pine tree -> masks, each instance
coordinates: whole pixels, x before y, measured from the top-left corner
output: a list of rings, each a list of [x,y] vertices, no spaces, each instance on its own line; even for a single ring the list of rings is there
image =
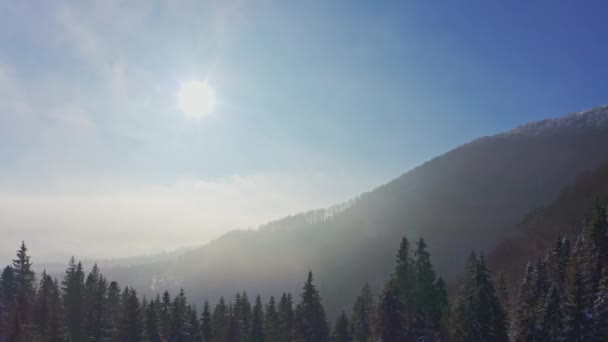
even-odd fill
[[[73,256],[70,260],[65,276],[62,282],[63,298],[65,311],[66,325],[69,338],[73,341],[84,341],[84,327],[83,323],[84,307],[83,299],[84,289],[84,274],[81,262],[76,263]]]
[[[455,341],[477,341],[480,329],[475,310],[476,294],[476,288],[474,279],[477,273],[477,269],[479,261],[475,253],[471,253],[466,263],[465,270],[458,293],[454,309],[452,327],[452,335]]]
[[[145,325],[146,335],[149,341],[150,342],[163,342],[164,340],[160,331],[161,323],[159,319],[159,310],[158,306],[160,301],[152,300],[148,305],[146,311],[146,316]]]
[[[55,279],[51,294],[49,303],[50,309],[50,317],[48,325],[48,335],[47,342],[62,342],[67,340],[67,333],[65,325],[65,318],[62,303],[61,294],[57,280]]]
[[[400,246],[396,259],[396,266],[392,282],[391,288],[395,290],[395,294],[399,294],[399,299],[403,305],[404,309],[403,317],[404,321],[403,323],[406,330],[410,332],[410,328],[413,323],[415,310],[414,301],[415,274],[414,263],[410,255],[410,247],[409,242],[406,237],[403,237]]]
[[[403,317],[404,313],[404,308],[395,290],[387,283],[382,293],[378,309],[377,317],[376,336],[383,342],[400,342],[406,340],[406,330],[404,326],[404,321]]]
[[[507,316],[507,321],[509,316],[510,310],[510,298],[504,274],[505,273],[501,272],[496,282],[496,290],[497,294],[500,304],[504,311]]]
[[[525,276],[520,287],[519,300],[516,314],[514,322],[514,341],[527,341],[534,340],[536,332],[535,322],[536,320],[536,311],[534,306],[536,299],[534,296],[534,267],[528,263]]]
[[[33,313],[33,322],[37,329],[37,334],[42,341],[50,341],[57,342],[65,340],[65,329],[63,325],[63,316],[60,293],[57,282],[44,271],[40,283],[34,304]]]
[[[313,279],[312,272],[309,273],[301,295],[301,299],[295,312],[295,325],[297,335],[305,342],[325,342],[329,341],[329,330],[323,305],[318,291],[313,283]]]
[[[11,321],[11,315],[14,319],[14,314],[11,314],[15,304],[17,293],[17,285],[13,268],[9,266],[6,266],[3,271],[0,280],[0,336],[11,336],[11,331],[15,323]]]
[[[350,325],[346,314],[343,310],[336,320],[333,331],[331,341],[334,342],[352,342],[353,340],[349,327]]]
[[[105,341],[111,336],[111,327],[109,321],[109,313],[107,305],[107,282],[104,277],[100,274],[97,265],[94,265],[85,282],[84,295],[85,321],[84,321],[85,335],[88,341]]]
[[[427,246],[423,238],[420,238],[416,246],[414,268],[415,273],[414,278],[415,283],[413,289],[413,304],[415,312],[415,322],[412,322],[415,326],[416,331],[415,336],[422,336],[427,335],[438,329],[441,318],[442,311],[439,294],[436,285],[437,278],[430,259],[430,254],[427,250]]]
[[[588,312],[592,310],[594,295],[600,282],[602,268],[608,261],[608,239],[607,235],[608,229],[608,220],[605,207],[601,205],[598,201],[587,216],[576,249],[576,257],[581,276],[581,280],[584,291],[584,296],[583,300],[584,310]]]
[[[202,342],[201,328],[196,308],[191,306],[188,311],[189,313],[190,320],[187,328],[188,332],[188,337],[187,335],[186,341],[191,342]]]
[[[600,338],[604,338],[608,337],[608,268],[604,267],[599,285],[595,297],[593,309],[594,327],[595,337],[599,340]]]
[[[144,340],[144,332],[140,302],[134,289],[124,288],[127,292],[126,298],[123,302],[123,310],[122,319],[119,328],[120,341],[127,342],[138,342]]]
[[[174,298],[172,307],[171,330],[170,341],[179,342],[185,342],[188,337],[186,332],[190,329],[189,324],[189,319],[187,307],[187,301],[183,289],[181,289],[179,295]]]
[[[438,277],[438,278],[435,284],[437,300],[440,310],[443,315],[447,310],[449,305],[448,300],[447,287],[445,282],[442,277]]]
[[[226,333],[229,329],[229,321],[230,319],[228,315],[229,313],[223,297],[220,297],[219,301],[215,307],[213,312],[212,319],[212,327],[213,341],[216,342],[224,341],[225,339]]]
[[[292,297],[290,293],[283,293],[280,300],[278,310],[280,325],[279,341],[283,342],[287,342],[292,341],[295,337],[295,332],[294,321],[295,315],[293,307],[293,302]]]
[[[451,311],[450,310],[448,300],[447,287],[442,277],[438,277],[435,286],[437,294],[437,301],[441,310],[441,318],[439,330],[439,336],[447,338],[450,334]]]
[[[584,228],[583,229],[583,236],[588,240],[592,241],[595,247],[599,249],[600,257],[600,261],[604,262],[608,260],[608,215],[606,207],[597,199],[595,205],[587,216]]]
[[[107,312],[107,318],[109,330],[108,333],[113,340],[116,340],[118,337],[118,327],[121,320],[122,308],[121,295],[121,291],[119,286],[116,281],[111,281],[108,286],[106,302]]]
[[[564,339],[568,341],[585,341],[586,339],[584,327],[585,327],[587,318],[585,311],[585,305],[584,300],[585,296],[584,292],[582,276],[575,256],[573,257],[569,267],[568,281],[566,291],[566,299],[564,309],[564,322],[563,327],[564,335]]]
[[[49,301],[51,294],[53,283],[52,278],[44,271],[43,271],[35,300],[33,306],[33,322],[38,330],[38,334],[43,340],[46,339],[48,328],[50,312],[50,308]]]
[[[475,282],[476,280],[478,303],[477,307],[478,313],[478,319],[481,325],[482,336],[483,340],[501,341],[509,341],[506,315],[501,305],[494,286],[491,275],[486,266],[483,254],[479,260]]]
[[[562,325],[564,318],[562,307],[562,303],[558,288],[557,286],[551,286],[548,294],[543,306],[542,310],[539,310],[538,315],[540,319],[539,329],[537,335],[538,340],[547,341],[553,341],[558,340],[563,336]]]
[[[360,294],[357,297],[353,306],[352,313],[351,328],[354,342],[372,342],[375,312],[374,311],[375,306],[372,292],[369,285],[365,284],[362,289]]]
[[[274,297],[272,295],[265,309],[265,313],[264,328],[266,340],[268,342],[276,342],[280,341],[280,328],[281,324]]]
[[[171,330],[172,308],[172,302],[171,297],[168,291],[164,291],[160,308],[161,333],[163,337],[168,338],[171,336]]]
[[[227,319],[225,328],[219,340],[218,341],[226,342],[230,342],[239,341],[240,337],[240,330],[238,324],[238,319],[235,314],[235,309],[231,303],[228,307]]]
[[[531,304],[535,307],[536,311],[543,307],[544,304],[543,299],[547,296],[550,286],[547,270],[547,265],[545,261],[539,259],[536,264],[533,274],[534,283],[533,288],[533,295],[534,304]]]
[[[250,303],[246,292],[243,292],[240,298],[240,302],[235,302],[235,317],[237,317],[237,323],[239,331],[239,341],[247,341],[251,331],[252,308]]]
[[[491,275],[485,264],[485,259],[482,255],[479,259],[473,253],[467,263],[465,274],[460,288],[454,313],[455,317],[454,322],[454,339],[457,341],[508,341],[506,316],[498,298],[492,279]]]
[[[15,307],[12,313],[17,321],[16,325],[18,325],[20,333],[18,335],[22,338],[30,339],[34,332],[34,328],[31,323],[32,315],[33,302],[35,295],[35,277],[30,260],[30,258],[27,254],[27,248],[23,241],[20,248],[17,252],[17,258],[13,260],[13,268],[15,279],[16,290]]]
[[[244,323],[242,317],[242,313],[241,294],[239,291],[235,296],[233,305],[232,306],[232,316],[235,326],[237,333],[235,342],[245,342],[245,330],[243,327]]]
[[[555,286],[559,296],[562,297],[565,295],[565,289],[567,268],[571,253],[569,240],[558,235],[554,247],[549,251],[547,261],[548,259],[548,270],[550,283]]]
[[[251,328],[250,336],[248,341],[255,342],[266,342],[264,327],[265,324],[264,319],[264,312],[261,300],[259,294],[256,298],[254,306],[252,311]]]
[[[209,304],[207,301],[205,301],[202,314],[201,317],[201,334],[203,342],[211,342],[212,340],[212,322]]]

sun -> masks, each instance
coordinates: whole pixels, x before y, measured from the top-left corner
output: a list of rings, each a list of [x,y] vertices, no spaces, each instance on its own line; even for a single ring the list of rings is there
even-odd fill
[[[214,89],[206,82],[195,80],[183,83],[180,88],[178,94],[178,108],[188,119],[199,119],[214,112],[217,103]]]

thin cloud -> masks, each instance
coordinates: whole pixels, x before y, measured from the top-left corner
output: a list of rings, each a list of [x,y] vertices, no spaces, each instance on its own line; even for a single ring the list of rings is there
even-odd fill
[[[94,128],[94,124],[89,114],[81,108],[75,105],[71,104],[64,107],[54,111],[50,115],[50,117],[59,122],[69,127],[77,130],[81,132],[89,131]]]

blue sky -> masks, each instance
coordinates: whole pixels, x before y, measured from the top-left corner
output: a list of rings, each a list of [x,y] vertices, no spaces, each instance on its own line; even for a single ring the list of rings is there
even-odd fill
[[[605,16],[608,9],[604,2],[541,1],[387,2],[343,1],[62,1],[0,2],[0,208],[0,228],[7,237],[0,243],[8,251],[24,238],[43,255],[77,254],[85,256],[130,255],[204,243],[229,229],[250,227],[287,214],[342,202],[391,179],[426,160],[477,137],[500,132],[529,121],[557,116],[607,103],[608,49]],[[189,81],[202,81],[214,89],[216,105],[212,112],[198,119],[188,118],[176,105],[181,86]],[[40,237],[54,231],[57,241]],[[115,248],[95,248],[102,241]]]

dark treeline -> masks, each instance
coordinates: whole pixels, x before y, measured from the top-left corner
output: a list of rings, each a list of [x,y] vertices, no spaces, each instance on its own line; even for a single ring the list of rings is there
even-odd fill
[[[558,238],[555,245],[542,260],[528,266],[521,286],[518,305],[511,306],[503,277],[494,278],[487,267],[484,256],[471,255],[466,265],[460,288],[453,305],[449,306],[445,283],[435,272],[423,238],[412,247],[404,237],[397,254],[395,270],[378,297],[367,284],[363,286],[348,313],[343,311],[330,326],[319,294],[310,271],[297,301],[288,292],[262,303],[260,296],[250,299],[246,292],[239,293],[230,299],[220,298],[213,308],[206,301],[200,311],[188,302],[184,290],[172,297],[167,291],[151,299],[140,298],[135,289],[109,282],[95,265],[86,275],[81,264],[72,258],[61,282],[43,272],[38,281],[23,243],[13,262],[3,270],[0,280],[0,341],[83,341],[218,342],[281,342],[294,341],[317,342],[480,341],[601,341],[608,337],[608,265],[608,223],[605,207],[598,204],[586,219],[581,234],[572,248],[568,239]]]

